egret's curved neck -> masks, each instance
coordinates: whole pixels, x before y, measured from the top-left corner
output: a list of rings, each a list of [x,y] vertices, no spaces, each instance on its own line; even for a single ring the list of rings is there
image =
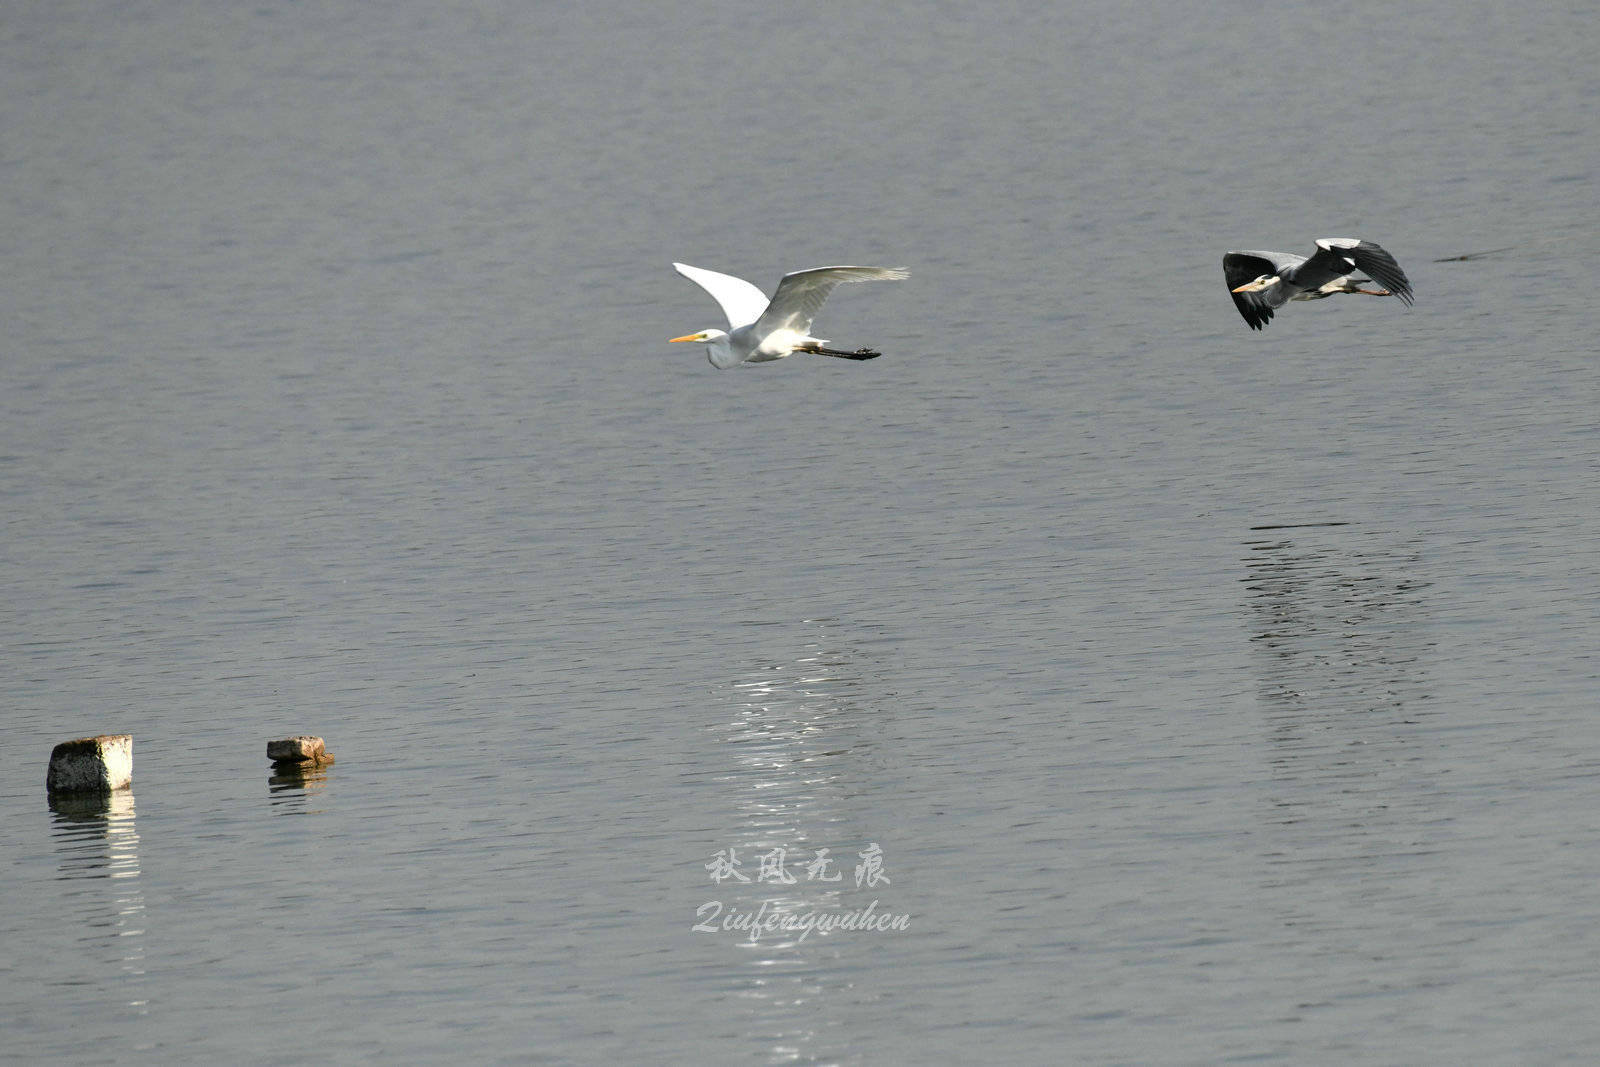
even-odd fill
[[[726,334],[719,333],[710,337],[705,341],[708,358],[711,364],[719,369],[724,369],[737,365],[741,360],[734,354],[730,341],[730,337]]]

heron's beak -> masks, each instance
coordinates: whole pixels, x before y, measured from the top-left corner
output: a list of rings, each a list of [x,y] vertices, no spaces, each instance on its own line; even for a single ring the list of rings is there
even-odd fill
[[[1257,292],[1264,288],[1264,284],[1256,281],[1252,281],[1230,290],[1235,293]]]
[[[700,333],[677,337],[669,339],[669,343],[692,342],[700,341],[704,339],[704,333]]]

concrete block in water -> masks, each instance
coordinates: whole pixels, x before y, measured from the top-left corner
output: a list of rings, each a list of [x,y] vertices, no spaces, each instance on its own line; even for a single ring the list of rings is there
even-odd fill
[[[269,760],[278,765],[317,765],[335,762],[333,755],[327,752],[322,737],[301,735],[268,742],[267,753]]]
[[[109,793],[131,787],[133,737],[125,734],[82,738],[58,744],[52,752],[47,775],[47,791],[51,794]]]

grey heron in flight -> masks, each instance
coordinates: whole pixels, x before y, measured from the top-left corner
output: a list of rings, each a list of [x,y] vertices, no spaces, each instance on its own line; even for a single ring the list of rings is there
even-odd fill
[[[809,336],[813,319],[833,289],[841,283],[880,280],[902,280],[909,276],[905,269],[858,266],[830,266],[798,271],[784,275],[770,301],[755,285],[739,278],[681,263],[672,264],[679,273],[706,290],[721,307],[729,321],[729,330],[709,329],[669,340],[673,342],[703,342],[712,365],[722,370],[739,364],[775,361],[798,351],[856,360],[876,359],[882,353],[865,348],[850,352],[825,347],[829,342]]]
[[[1414,300],[1409,280],[1392,255],[1377,244],[1357,238],[1324,238],[1315,240],[1317,250],[1310,258],[1290,253],[1263,251],[1235,251],[1226,253],[1223,260],[1226,281],[1238,310],[1252,330],[1261,330],[1273,317],[1275,311],[1291,300],[1321,299],[1340,292],[1396,296],[1409,307]],[[1376,282],[1382,289],[1362,288]],[[1369,275],[1370,279],[1355,276],[1359,273]]]

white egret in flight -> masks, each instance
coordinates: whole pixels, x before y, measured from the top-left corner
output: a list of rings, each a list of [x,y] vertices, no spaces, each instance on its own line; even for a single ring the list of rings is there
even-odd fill
[[[1226,253],[1223,260],[1226,280],[1236,306],[1251,329],[1260,330],[1273,318],[1275,310],[1291,300],[1321,299],[1340,292],[1396,296],[1409,307],[1414,302],[1410,282],[1394,258],[1379,245],[1356,238],[1325,238],[1316,240],[1317,251],[1309,258],[1290,253],[1263,251],[1236,251]],[[1385,287],[1381,289],[1361,288],[1375,282]],[[1355,277],[1357,272],[1370,275],[1370,279]]]
[[[720,370],[746,362],[755,363],[779,360],[797,351],[857,360],[875,359],[882,353],[865,348],[850,352],[826,348],[828,342],[808,335],[814,317],[834,288],[840,283],[879,280],[902,280],[909,276],[905,269],[858,266],[830,266],[799,271],[784,275],[770,301],[757,287],[743,279],[680,263],[673,264],[677,271],[706,290],[721,307],[729,321],[729,330],[708,329],[689,335],[672,338],[670,342],[704,342],[709,359]]]

